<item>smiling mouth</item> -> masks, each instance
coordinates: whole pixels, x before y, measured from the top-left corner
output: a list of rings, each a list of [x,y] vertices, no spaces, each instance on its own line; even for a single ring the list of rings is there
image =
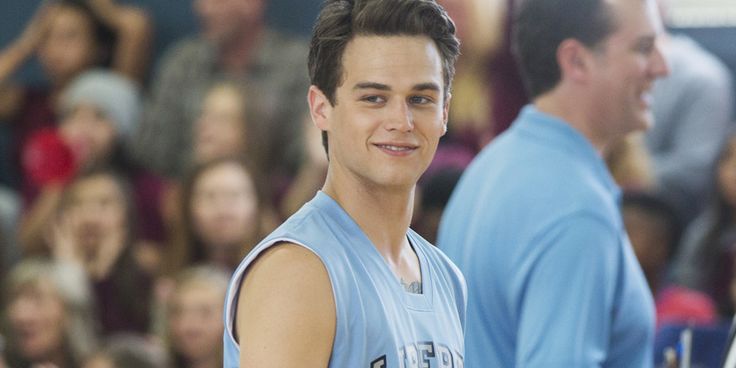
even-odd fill
[[[390,151],[399,152],[403,152],[410,151],[414,149],[414,147],[404,146],[395,146],[388,144],[378,144],[377,147],[385,149]]]
[[[399,153],[402,152],[409,152],[414,150],[417,148],[416,146],[404,145],[379,144],[375,144],[375,146],[381,149]]]

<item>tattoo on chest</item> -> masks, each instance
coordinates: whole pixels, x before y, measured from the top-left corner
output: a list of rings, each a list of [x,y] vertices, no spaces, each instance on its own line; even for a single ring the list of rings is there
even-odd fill
[[[407,292],[417,294],[421,294],[422,292],[422,284],[420,281],[416,281],[409,283],[407,283],[402,277],[401,282],[401,283],[404,288]]]

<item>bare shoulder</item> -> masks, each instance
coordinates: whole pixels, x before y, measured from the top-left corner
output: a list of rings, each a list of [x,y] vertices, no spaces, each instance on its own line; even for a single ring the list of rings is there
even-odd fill
[[[325,366],[329,363],[335,331],[336,317],[332,286],[325,266],[317,255],[304,247],[289,243],[281,243],[273,246],[262,253],[249,267],[241,286],[237,309],[236,327],[241,353],[241,367],[270,367]]]

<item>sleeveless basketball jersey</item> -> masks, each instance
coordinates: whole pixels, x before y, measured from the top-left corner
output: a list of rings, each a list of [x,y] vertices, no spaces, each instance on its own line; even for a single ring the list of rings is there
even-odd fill
[[[336,330],[329,367],[372,368],[400,367],[405,368],[463,368],[466,291],[464,279],[458,269],[436,248],[412,231],[408,231],[407,236],[419,259],[422,278],[422,294],[413,294],[406,291],[381,255],[359,227],[335,201],[322,191],[252,250],[232,275],[225,303],[224,367],[239,367],[239,347],[233,336],[239,289],[248,266],[262,252],[277,242],[289,242],[303,246],[317,255],[326,267],[332,286],[336,310]]]

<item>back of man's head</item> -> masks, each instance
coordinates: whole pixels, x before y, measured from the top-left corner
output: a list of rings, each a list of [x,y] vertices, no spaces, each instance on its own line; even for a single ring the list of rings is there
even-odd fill
[[[590,48],[597,46],[615,30],[615,20],[607,0],[522,0],[515,17],[513,31],[513,50],[529,95],[533,99],[553,89],[561,79],[560,67],[557,61],[557,49],[565,39],[575,39]]]

